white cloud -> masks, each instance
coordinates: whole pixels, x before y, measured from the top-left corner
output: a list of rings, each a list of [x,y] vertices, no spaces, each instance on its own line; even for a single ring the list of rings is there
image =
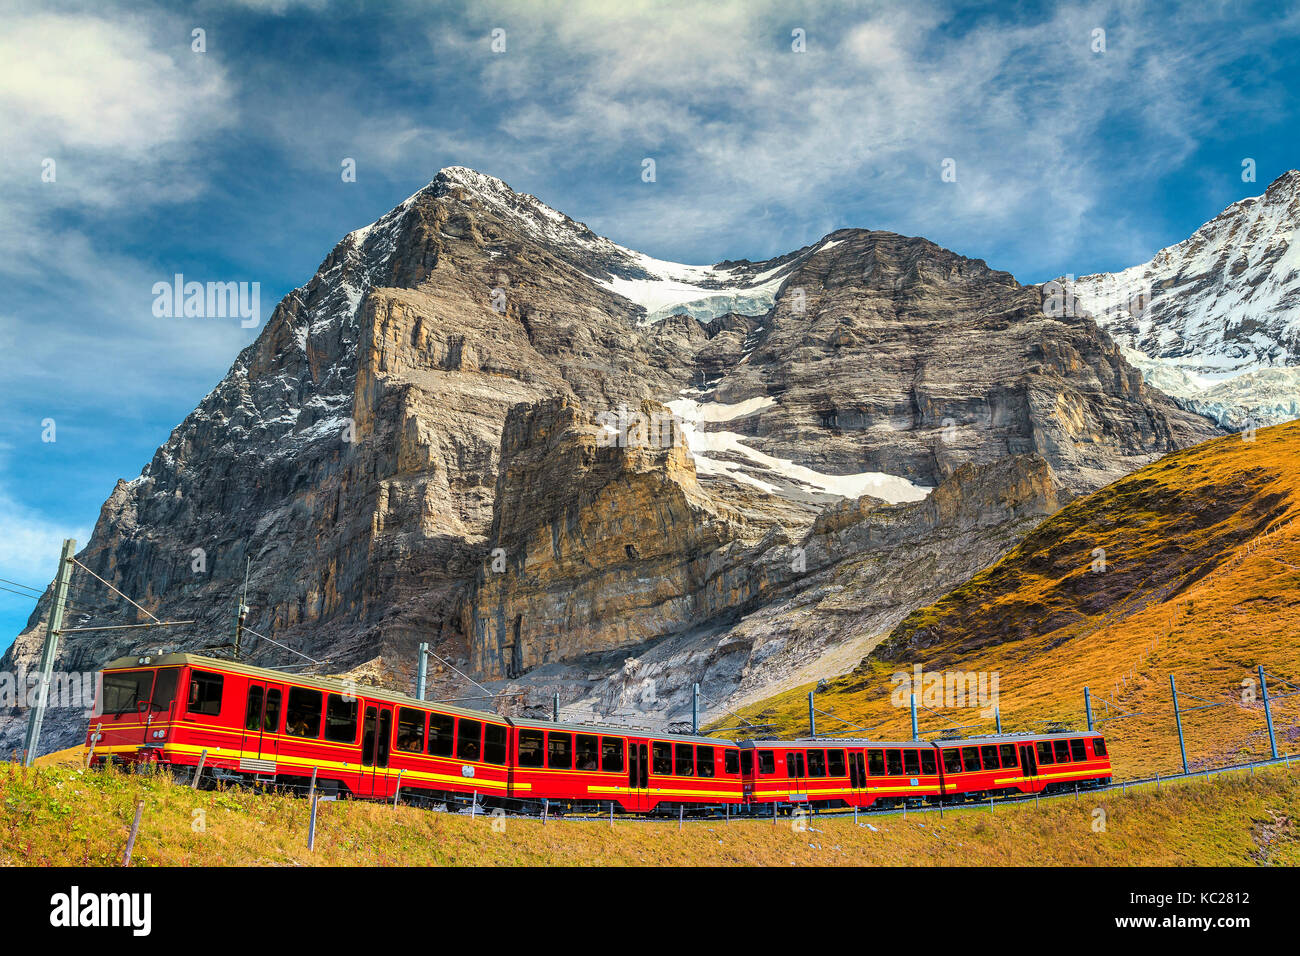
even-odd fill
[[[64,524],[32,510],[13,499],[6,489],[0,486],[0,577],[30,587],[42,589],[53,579],[63,542],[67,538],[76,539],[79,549],[88,540],[91,528]]]

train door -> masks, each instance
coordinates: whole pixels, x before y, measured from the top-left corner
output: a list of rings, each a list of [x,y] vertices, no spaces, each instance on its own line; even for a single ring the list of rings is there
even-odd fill
[[[849,751],[848,756],[848,763],[850,787],[853,793],[853,803],[859,804],[867,786],[866,777],[865,757],[863,751]]]
[[[388,704],[377,703],[366,705],[363,719],[361,773],[359,796],[378,797],[387,797],[387,781],[393,722],[393,706]]]
[[[250,681],[247,689],[244,725],[241,747],[241,769],[258,773],[275,773],[278,756],[278,737],[283,689],[258,681]]]
[[[1038,771],[1035,749],[1033,744],[1021,744],[1019,748],[1022,774],[1026,781],[1027,789],[1032,790],[1038,782],[1034,779],[1037,775]]]
[[[792,797],[797,794],[806,796],[807,780],[807,771],[804,751],[787,751],[786,755],[787,767],[787,774],[789,778],[789,791]]]
[[[628,740],[628,789],[629,793],[625,808],[635,811],[647,810],[649,775],[649,751],[647,743],[643,741]]]

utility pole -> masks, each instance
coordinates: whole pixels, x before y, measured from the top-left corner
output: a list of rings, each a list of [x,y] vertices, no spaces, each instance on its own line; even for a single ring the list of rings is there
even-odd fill
[[[558,723],[559,719],[560,706],[559,703],[559,694],[557,692],[553,694],[553,722]]]
[[[1089,688],[1085,685],[1084,690],[1084,697],[1087,727],[1090,732],[1094,730],[1094,723],[1091,705],[1090,692]]]
[[[1002,731],[1002,727],[1000,715],[1000,706],[994,706],[995,729],[997,734],[1001,735]]]
[[[1173,700],[1174,713],[1179,739],[1184,775],[1188,774],[1188,764],[1177,696],[1174,676],[1171,672],[1170,677],[1171,693]]]
[[[417,681],[416,686],[416,698],[420,700],[426,700],[427,670],[427,662],[428,642],[421,642],[418,647]]]
[[[809,727],[809,734],[812,739],[816,737],[815,715],[814,706],[814,692],[810,691],[808,695]]]
[[[911,725],[912,733],[912,740],[920,740],[916,696],[914,691],[910,696]]]
[[[24,746],[24,766],[31,766],[36,756],[44,714],[48,701],[48,696],[61,628],[68,586],[75,549],[75,539],[65,539],[56,575],[53,599],[47,624],[47,633],[42,653],[37,700],[30,713],[27,734]]]
[[[699,731],[699,704],[700,692],[698,683],[694,683],[693,688],[692,721],[692,734],[697,735]]]
[[[241,656],[242,636],[246,619],[249,609],[247,605],[247,594],[249,571],[251,564],[251,558],[246,558],[246,571],[242,593],[236,619],[236,626],[234,642],[234,660],[239,661]]]
[[[1261,663],[1258,670],[1263,702],[1270,742],[1272,760],[1278,759],[1278,752],[1271,710],[1271,704],[1269,699],[1265,672]]]

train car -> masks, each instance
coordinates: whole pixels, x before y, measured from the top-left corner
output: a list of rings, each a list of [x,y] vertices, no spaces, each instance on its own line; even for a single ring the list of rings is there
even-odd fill
[[[213,778],[294,785],[316,778],[319,787],[369,798],[391,798],[399,786],[410,800],[440,800],[479,796],[507,798],[509,722],[492,714],[418,701],[407,696],[323,678],[301,676],[190,654],[170,654],[161,656],[117,659],[105,667],[87,740],[97,763],[108,760],[186,768],[197,765],[201,755]]]
[[[746,801],[753,807],[774,804],[790,809],[799,805],[817,809],[900,805],[903,801],[922,802],[941,795],[941,782],[934,745],[926,741],[880,742],[857,739],[808,738],[790,741],[758,740],[740,742]]]
[[[945,797],[950,801],[983,800],[989,797],[1073,789],[1076,785],[1090,787],[1109,784],[1113,773],[1102,734],[1094,732],[1031,735],[1004,735],[938,741]]]
[[[563,810],[599,810],[614,804],[625,812],[643,813],[681,809],[694,810],[742,801],[740,752],[733,742],[695,736],[653,736],[624,728],[513,719],[514,738],[511,796],[524,801],[545,798]]]

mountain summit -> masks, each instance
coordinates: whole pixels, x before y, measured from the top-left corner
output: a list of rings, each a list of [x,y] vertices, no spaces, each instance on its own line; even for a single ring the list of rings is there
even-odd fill
[[[227,644],[246,566],[251,562],[248,627],[258,635],[244,650],[255,664],[302,663],[278,644],[317,659],[327,671],[409,686],[419,641],[481,680],[521,690],[510,706],[545,706],[557,690],[576,712],[675,721],[695,679],[720,703],[824,663],[842,643],[868,641],[995,558],[1070,495],[1095,489],[1162,455],[1217,432],[1149,387],[1091,319],[1044,315],[1041,290],[923,239],[850,228],[775,260],[695,266],[664,262],[624,248],[495,178],[454,166],[375,222],[344,236],[309,282],[283,298],[260,334],[134,479],[116,486],[78,560],[162,617],[199,623],[148,638],[188,650]],[[59,667],[88,670],[137,647],[133,631],[69,635]],[[81,623],[131,620],[127,609],[92,577],[76,571]],[[3,661],[32,666],[38,657],[48,594]],[[50,747],[73,741],[85,723],[67,713],[47,719]],[[449,697],[465,691],[454,671],[435,669],[433,687]],[[0,728],[0,747],[22,736],[20,719]]]
[[[1127,349],[1126,356],[1141,368],[1148,381],[1179,399],[1187,407],[1239,429],[1249,420],[1266,425],[1300,416],[1300,244],[1295,239],[1300,220],[1300,171],[1291,170],[1276,179],[1262,195],[1235,202],[1186,240],[1158,252],[1150,261],[1119,272],[1084,276],[1072,283],[1077,300]]]

